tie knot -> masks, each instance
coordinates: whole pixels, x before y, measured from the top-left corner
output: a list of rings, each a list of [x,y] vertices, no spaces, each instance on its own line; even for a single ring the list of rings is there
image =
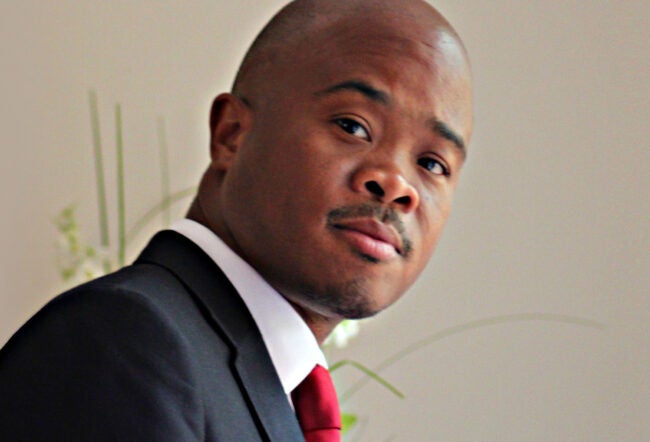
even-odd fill
[[[329,371],[320,365],[316,365],[310,373],[291,394],[299,423],[307,441],[340,441],[341,418],[335,389]]]

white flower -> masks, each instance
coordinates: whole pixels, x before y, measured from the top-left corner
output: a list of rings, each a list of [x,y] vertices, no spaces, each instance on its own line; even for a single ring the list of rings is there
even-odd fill
[[[99,250],[91,246],[86,245],[82,239],[78,225],[74,205],[66,208],[60,213],[55,222],[60,234],[56,241],[57,257],[57,265],[64,281],[72,285],[76,285],[98,277],[105,273],[105,265],[108,261],[108,252],[104,250]]]
[[[332,345],[337,348],[341,348],[346,347],[350,339],[351,339],[357,335],[359,331],[359,322],[354,320],[344,320],[335,328],[325,341],[324,344],[326,346],[330,346]]]

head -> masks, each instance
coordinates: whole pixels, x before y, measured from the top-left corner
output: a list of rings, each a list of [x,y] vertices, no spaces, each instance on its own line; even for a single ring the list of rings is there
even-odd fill
[[[471,132],[471,82],[468,62],[461,41],[446,20],[427,3],[417,0],[366,0],[320,1],[298,0],[288,5],[264,29],[246,55],[231,92],[215,98],[211,115],[211,160],[190,215],[212,229],[300,311],[312,323],[317,318],[330,323],[373,315],[398,299],[422,271],[431,256],[449,213]]]

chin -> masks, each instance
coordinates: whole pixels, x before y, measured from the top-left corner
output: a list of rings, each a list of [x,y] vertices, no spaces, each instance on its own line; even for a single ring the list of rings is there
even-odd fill
[[[301,294],[309,304],[313,305],[315,310],[335,316],[347,319],[361,319],[371,317],[388,307],[393,302],[378,302],[386,297],[379,296],[378,292],[383,292],[387,289],[383,287],[378,289],[364,278],[355,278],[350,280],[327,285],[318,289],[312,285],[306,285],[302,287]],[[389,299],[396,299],[400,296],[394,296]]]

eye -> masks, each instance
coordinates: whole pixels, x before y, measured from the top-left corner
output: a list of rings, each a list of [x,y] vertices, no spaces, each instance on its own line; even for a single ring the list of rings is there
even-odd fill
[[[370,141],[370,136],[367,129],[360,123],[352,119],[348,118],[338,118],[333,121],[342,129],[349,134],[367,141]]]
[[[424,157],[419,159],[418,160],[417,164],[425,169],[435,175],[449,176],[450,173],[447,167],[440,161],[434,158],[428,157]]]

